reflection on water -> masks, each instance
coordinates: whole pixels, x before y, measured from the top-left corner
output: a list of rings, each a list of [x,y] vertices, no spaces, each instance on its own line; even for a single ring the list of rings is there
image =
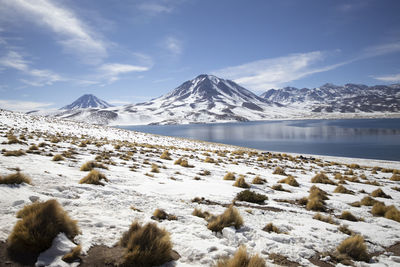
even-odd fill
[[[291,152],[310,154],[333,155],[340,156],[381,159],[400,160],[400,119],[355,119],[353,120],[313,120],[291,121],[271,121],[238,123],[216,124],[174,125],[162,126],[130,126],[122,128],[133,130],[164,135],[184,137],[214,142],[224,143],[274,151]]]

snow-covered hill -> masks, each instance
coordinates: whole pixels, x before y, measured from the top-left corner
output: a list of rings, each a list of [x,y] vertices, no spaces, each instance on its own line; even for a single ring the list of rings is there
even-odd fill
[[[355,262],[353,266],[397,266],[400,258],[397,250],[390,247],[400,241],[400,224],[394,207],[399,208],[400,192],[398,178],[393,178],[400,168],[399,162],[337,158],[325,159],[306,156],[273,153],[185,139],[159,136],[80,122],[16,113],[0,110],[0,179],[16,173],[16,169],[30,177],[33,183],[17,185],[0,184],[0,266],[15,266],[5,255],[6,242],[17,222],[22,220],[15,216],[24,206],[36,201],[57,200],[70,217],[77,222],[81,232],[74,240],[76,244],[55,238],[51,248],[39,255],[51,266],[77,266],[77,262],[69,264],[61,260],[62,255],[78,244],[82,245],[82,259],[84,264],[88,258],[104,257],[104,261],[98,260],[98,267],[116,257],[123,258],[124,249],[114,247],[135,219],[143,223],[152,222],[169,232],[173,248],[181,255],[177,261],[162,266],[213,266],[218,259],[232,255],[240,245],[246,246],[249,253],[258,255],[267,262],[267,266],[298,266],[313,266],[317,264],[336,264],[336,249],[352,233],[363,236],[368,253],[374,253],[370,263]],[[231,203],[243,220],[243,225],[237,229],[232,226],[223,228],[220,233],[214,232],[208,228],[208,221],[191,214],[196,208],[216,216],[222,214]],[[242,177],[252,192],[266,196],[267,200],[256,203],[234,199],[246,189],[234,185],[236,181],[223,179],[227,172],[232,172],[236,178]],[[88,160],[100,164],[95,168],[108,178],[104,185],[82,184],[78,182],[89,173],[80,169]],[[370,197],[392,209],[391,216],[382,217],[371,215],[372,207],[363,202]],[[310,201],[313,185],[325,191],[321,206],[310,206],[321,210],[317,212],[304,203]],[[152,216],[155,209],[162,209],[169,214],[176,215],[175,220],[155,220]],[[324,173],[333,184],[322,183],[311,180],[317,173]],[[281,181],[289,176],[298,181],[298,186]],[[187,159],[188,165],[173,164],[180,158]],[[351,212],[357,219],[343,216],[343,211]],[[165,150],[169,151],[171,160],[161,157]],[[93,248],[103,248],[104,254],[95,254]],[[392,198],[384,198],[378,189],[382,190]],[[275,230],[265,228],[271,222]],[[54,155],[63,156],[56,162]],[[337,190],[343,186],[349,191]],[[277,172],[279,166],[283,171]]]
[[[311,111],[314,113],[331,113],[335,112],[344,113],[351,113],[364,112],[368,113],[377,112],[400,112],[400,84],[396,84],[388,86],[379,85],[375,86],[371,86],[355,84],[347,84],[343,86],[338,86],[331,84],[326,84],[318,88],[309,89],[307,88],[298,89],[293,87],[286,87],[282,89],[271,89],[259,96],[266,100],[279,103],[287,107],[294,107]]]

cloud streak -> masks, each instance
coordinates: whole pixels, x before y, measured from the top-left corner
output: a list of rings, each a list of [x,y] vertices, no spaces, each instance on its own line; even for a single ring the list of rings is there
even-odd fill
[[[373,76],[374,79],[385,82],[394,82],[392,83],[400,82],[400,73],[396,74],[394,74],[378,76]]]
[[[99,67],[99,70],[102,74],[102,76],[106,77],[109,83],[119,80],[121,75],[132,72],[141,72],[148,71],[151,67],[132,65],[127,64],[111,63],[107,63],[109,64],[104,64]]]
[[[0,66],[17,70],[29,76],[33,77],[33,80],[20,79],[22,82],[29,85],[37,87],[47,85],[52,85],[53,83],[66,80],[66,79],[55,73],[49,70],[43,69],[36,69],[30,67],[31,62],[27,61],[20,53],[10,50],[12,51],[8,51],[6,55],[0,58]]]
[[[57,4],[50,0],[38,0],[34,1],[24,0],[0,0],[2,7],[0,10],[0,15],[14,21],[19,21],[21,17],[28,21],[50,30],[56,34],[58,41],[64,48],[68,52],[76,54],[87,63],[97,63],[103,58],[107,56],[106,44],[91,31],[87,25],[82,21],[70,10]]]

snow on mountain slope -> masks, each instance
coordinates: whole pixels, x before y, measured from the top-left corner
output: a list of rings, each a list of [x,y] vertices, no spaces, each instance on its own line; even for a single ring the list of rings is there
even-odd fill
[[[0,110],[0,173],[2,177],[14,173],[17,167],[32,179],[32,185],[12,185],[0,184],[0,245],[4,243],[18,220],[16,213],[37,198],[41,201],[56,199],[80,227],[81,233],[74,239],[86,254],[91,247],[102,245],[113,247],[135,219],[143,223],[152,222],[170,232],[173,248],[182,258],[171,264],[178,267],[214,265],[217,259],[232,255],[240,245],[245,245],[251,254],[257,253],[266,260],[268,266],[274,266],[269,256],[274,253],[305,266],[314,266],[309,260],[313,255],[331,264],[332,258],[319,256],[318,253],[333,252],[338,245],[349,236],[339,230],[345,226],[365,238],[368,251],[375,254],[370,266],[396,266],[400,259],[386,249],[400,240],[400,222],[372,215],[370,206],[349,205],[369,195],[373,191],[380,188],[392,198],[373,197],[374,199],[399,208],[400,192],[393,188],[399,184],[389,179],[393,174],[373,166],[389,169],[400,169],[399,162],[365,160],[361,163],[356,159],[331,158],[332,161],[310,157],[271,153],[185,139],[159,136],[73,121],[16,113]],[[245,222],[240,229],[226,226],[219,234],[207,229],[207,220],[191,215],[195,208],[217,215],[222,213],[233,202]],[[314,219],[316,213],[295,201],[309,195],[310,188],[314,185],[327,192],[326,211],[320,213],[332,218],[335,225]],[[234,200],[237,194],[245,189],[233,186],[234,181],[224,180],[224,175],[228,172],[235,172],[236,177],[243,175],[251,191],[268,196],[264,203],[258,204]],[[78,183],[88,172],[80,171],[80,167],[90,159],[106,165],[107,169],[97,169],[110,180],[103,186]],[[337,182],[338,173],[342,174],[343,184],[352,194],[334,193],[336,185],[311,183],[311,177],[323,171],[331,180]],[[272,174],[278,166],[298,181],[299,187],[281,184],[285,192],[273,188],[286,175]],[[158,208],[176,216],[177,220],[155,221],[151,215]],[[361,221],[348,221],[340,217],[343,210],[349,211]],[[173,163],[180,157],[185,157],[193,167],[187,168]],[[269,232],[262,230],[271,221],[282,233]],[[19,156],[6,156],[5,151],[23,150],[26,154]],[[11,133],[22,143],[9,144],[7,137]],[[160,155],[168,148],[172,160],[161,159]],[[64,159],[60,161],[51,160],[55,154],[64,154]],[[262,184],[251,184],[255,176],[265,180]],[[48,260],[55,266],[60,266],[61,259]],[[152,164],[159,166],[159,172],[151,172]],[[50,249],[41,256],[52,257]],[[355,266],[367,266],[367,263],[355,262]],[[39,147],[36,151],[28,148],[34,144]],[[351,167],[353,162],[367,165]],[[215,163],[206,162],[207,157],[214,159]],[[351,169],[352,177],[346,175]],[[192,201],[197,196],[199,201]]]
[[[107,103],[107,102],[102,100],[91,94],[85,94],[70,104],[61,108],[61,110],[74,110],[78,109],[95,108],[99,108],[99,109],[111,107],[113,106]]]
[[[259,96],[267,100],[276,102],[288,107],[294,107],[311,111],[315,113],[356,113],[363,112],[367,113],[378,112],[400,112],[400,85],[396,84],[389,86],[378,85],[376,86],[370,86],[354,84],[347,84],[343,86],[338,86],[331,84],[326,84],[318,88],[309,89],[307,88],[298,89],[293,87],[287,87],[277,90],[272,88]]]
[[[276,104],[270,101],[263,99],[246,89],[231,81],[222,79],[211,75],[199,75],[195,79],[187,81],[171,92],[165,95],[147,102],[134,105],[128,105],[118,109],[109,109],[118,114],[118,118],[111,124],[173,124],[196,123],[204,123],[272,119],[283,118],[285,113],[296,114],[291,108],[281,108]]]

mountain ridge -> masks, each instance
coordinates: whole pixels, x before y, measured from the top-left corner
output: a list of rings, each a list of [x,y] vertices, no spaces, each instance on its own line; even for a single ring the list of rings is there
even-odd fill
[[[114,106],[101,99],[92,94],[84,94],[72,103],[61,108],[59,109],[62,110],[73,110],[91,108],[99,108],[103,109],[104,108],[108,108]]]

